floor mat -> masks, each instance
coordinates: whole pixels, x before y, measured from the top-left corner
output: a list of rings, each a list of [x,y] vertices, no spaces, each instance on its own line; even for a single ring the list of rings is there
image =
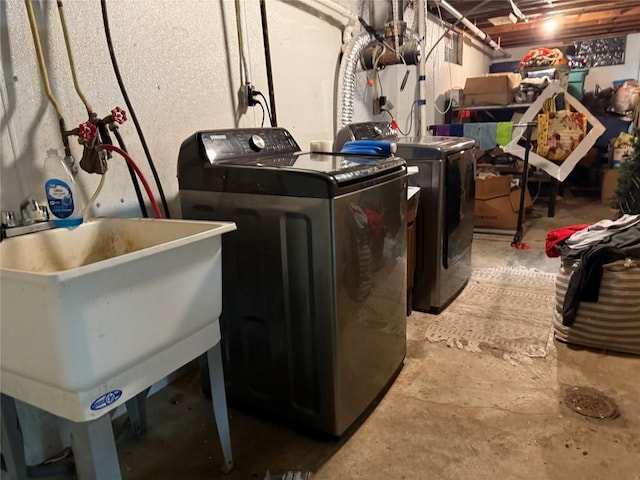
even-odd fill
[[[555,299],[554,286],[555,275],[523,267],[475,268],[467,285],[457,298],[440,315],[429,315],[430,322],[424,337],[431,342],[447,341],[450,346],[456,346],[465,350],[478,352],[485,348],[497,349],[532,357],[546,357]]]

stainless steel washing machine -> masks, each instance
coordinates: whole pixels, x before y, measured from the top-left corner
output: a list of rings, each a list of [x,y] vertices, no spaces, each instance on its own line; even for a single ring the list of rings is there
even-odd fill
[[[409,185],[421,187],[416,222],[416,257],[412,309],[425,312],[439,313],[452,301],[465,286],[471,274],[471,254],[473,235],[475,184],[475,157],[466,153],[476,147],[474,140],[460,137],[446,137],[428,136],[420,138],[398,138],[396,133],[387,122],[366,122],[347,126],[338,132],[333,146],[338,152],[345,141],[363,139],[391,140],[397,142],[397,155],[405,159],[409,167],[418,167],[418,173],[409,176]]]
[[[303,154],[287,130],[278,128],[221,130],[195,133],[181,145],[178,163],[178,178],[183,218],[234,221],[238,229],[223,239],[223,310],[221,318],[222,339],[228,395],[237,402],[279,418],[340,436],[390,384],[403,364],[406,346],[406,232],[405,225],[407,181],[405,161],[397,157],[352,156],[324,154]]]

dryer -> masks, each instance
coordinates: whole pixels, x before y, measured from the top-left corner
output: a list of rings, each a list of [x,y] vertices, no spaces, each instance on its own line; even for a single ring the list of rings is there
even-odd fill
[[[412,309],[424,312],[439,313],[454,299],[464,287],[470,277],[474,219],[475,177],[475,156],[467,153],[476,147],[474,140],[461,137],[449,137],[427,136],[419,138],[399,138],[388,122],[365,122],[346,126],[338,132],[334,147],[338,152],[345,141],[363,139],[391,140],[397,142],[396,154],[404,159],[409,167],[417,167],[418,173],[409,176],[409,185],[420,187],[420,194],[416,222],[416,255]]]

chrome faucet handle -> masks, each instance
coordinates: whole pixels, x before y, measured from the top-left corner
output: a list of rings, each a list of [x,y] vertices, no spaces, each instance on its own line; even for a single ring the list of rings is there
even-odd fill
[[[40,206],[36,200],[32,197],[29,197],[23,201],[20,206],[21,210],[21,224],[28,225],[37,222],[44,222],[49,220],[49,214],[46,206]]]
[[[13,211],[2,211],[1,214],[1,224],[3,227],[10,228],[18,226],[18,222],[16,221],[15,212]]]

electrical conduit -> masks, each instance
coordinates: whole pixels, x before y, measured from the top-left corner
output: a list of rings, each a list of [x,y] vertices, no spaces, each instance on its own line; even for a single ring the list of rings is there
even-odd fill
[[[475,24],[470,21],[456,9],[445,0],[438,0],[438,3],[469,29],[473,33],[485,43],[495,50],[500,52],[506,57],[510,57],[511,55],[500,47],[490,36],[478,28]]]
[[[270,110],[271,114],[270,117],[271,127],[277,127],[277,121],[275,99],[270,48],[268,26],[266,6],[265,0],[260,0],[260,9],[264,49],[269,96]]]
[[[421,46],[421,52],[419,61],[418,72],[419,97],[417,101],[419,113],[419,121],[418,136],[423,138],[427,133],[427,113],[426,98],[427,94],[426,75],[426,57],[425,52],[426,48],[426,18],[427,0],[419,0],[418,5],[418,35]]]

